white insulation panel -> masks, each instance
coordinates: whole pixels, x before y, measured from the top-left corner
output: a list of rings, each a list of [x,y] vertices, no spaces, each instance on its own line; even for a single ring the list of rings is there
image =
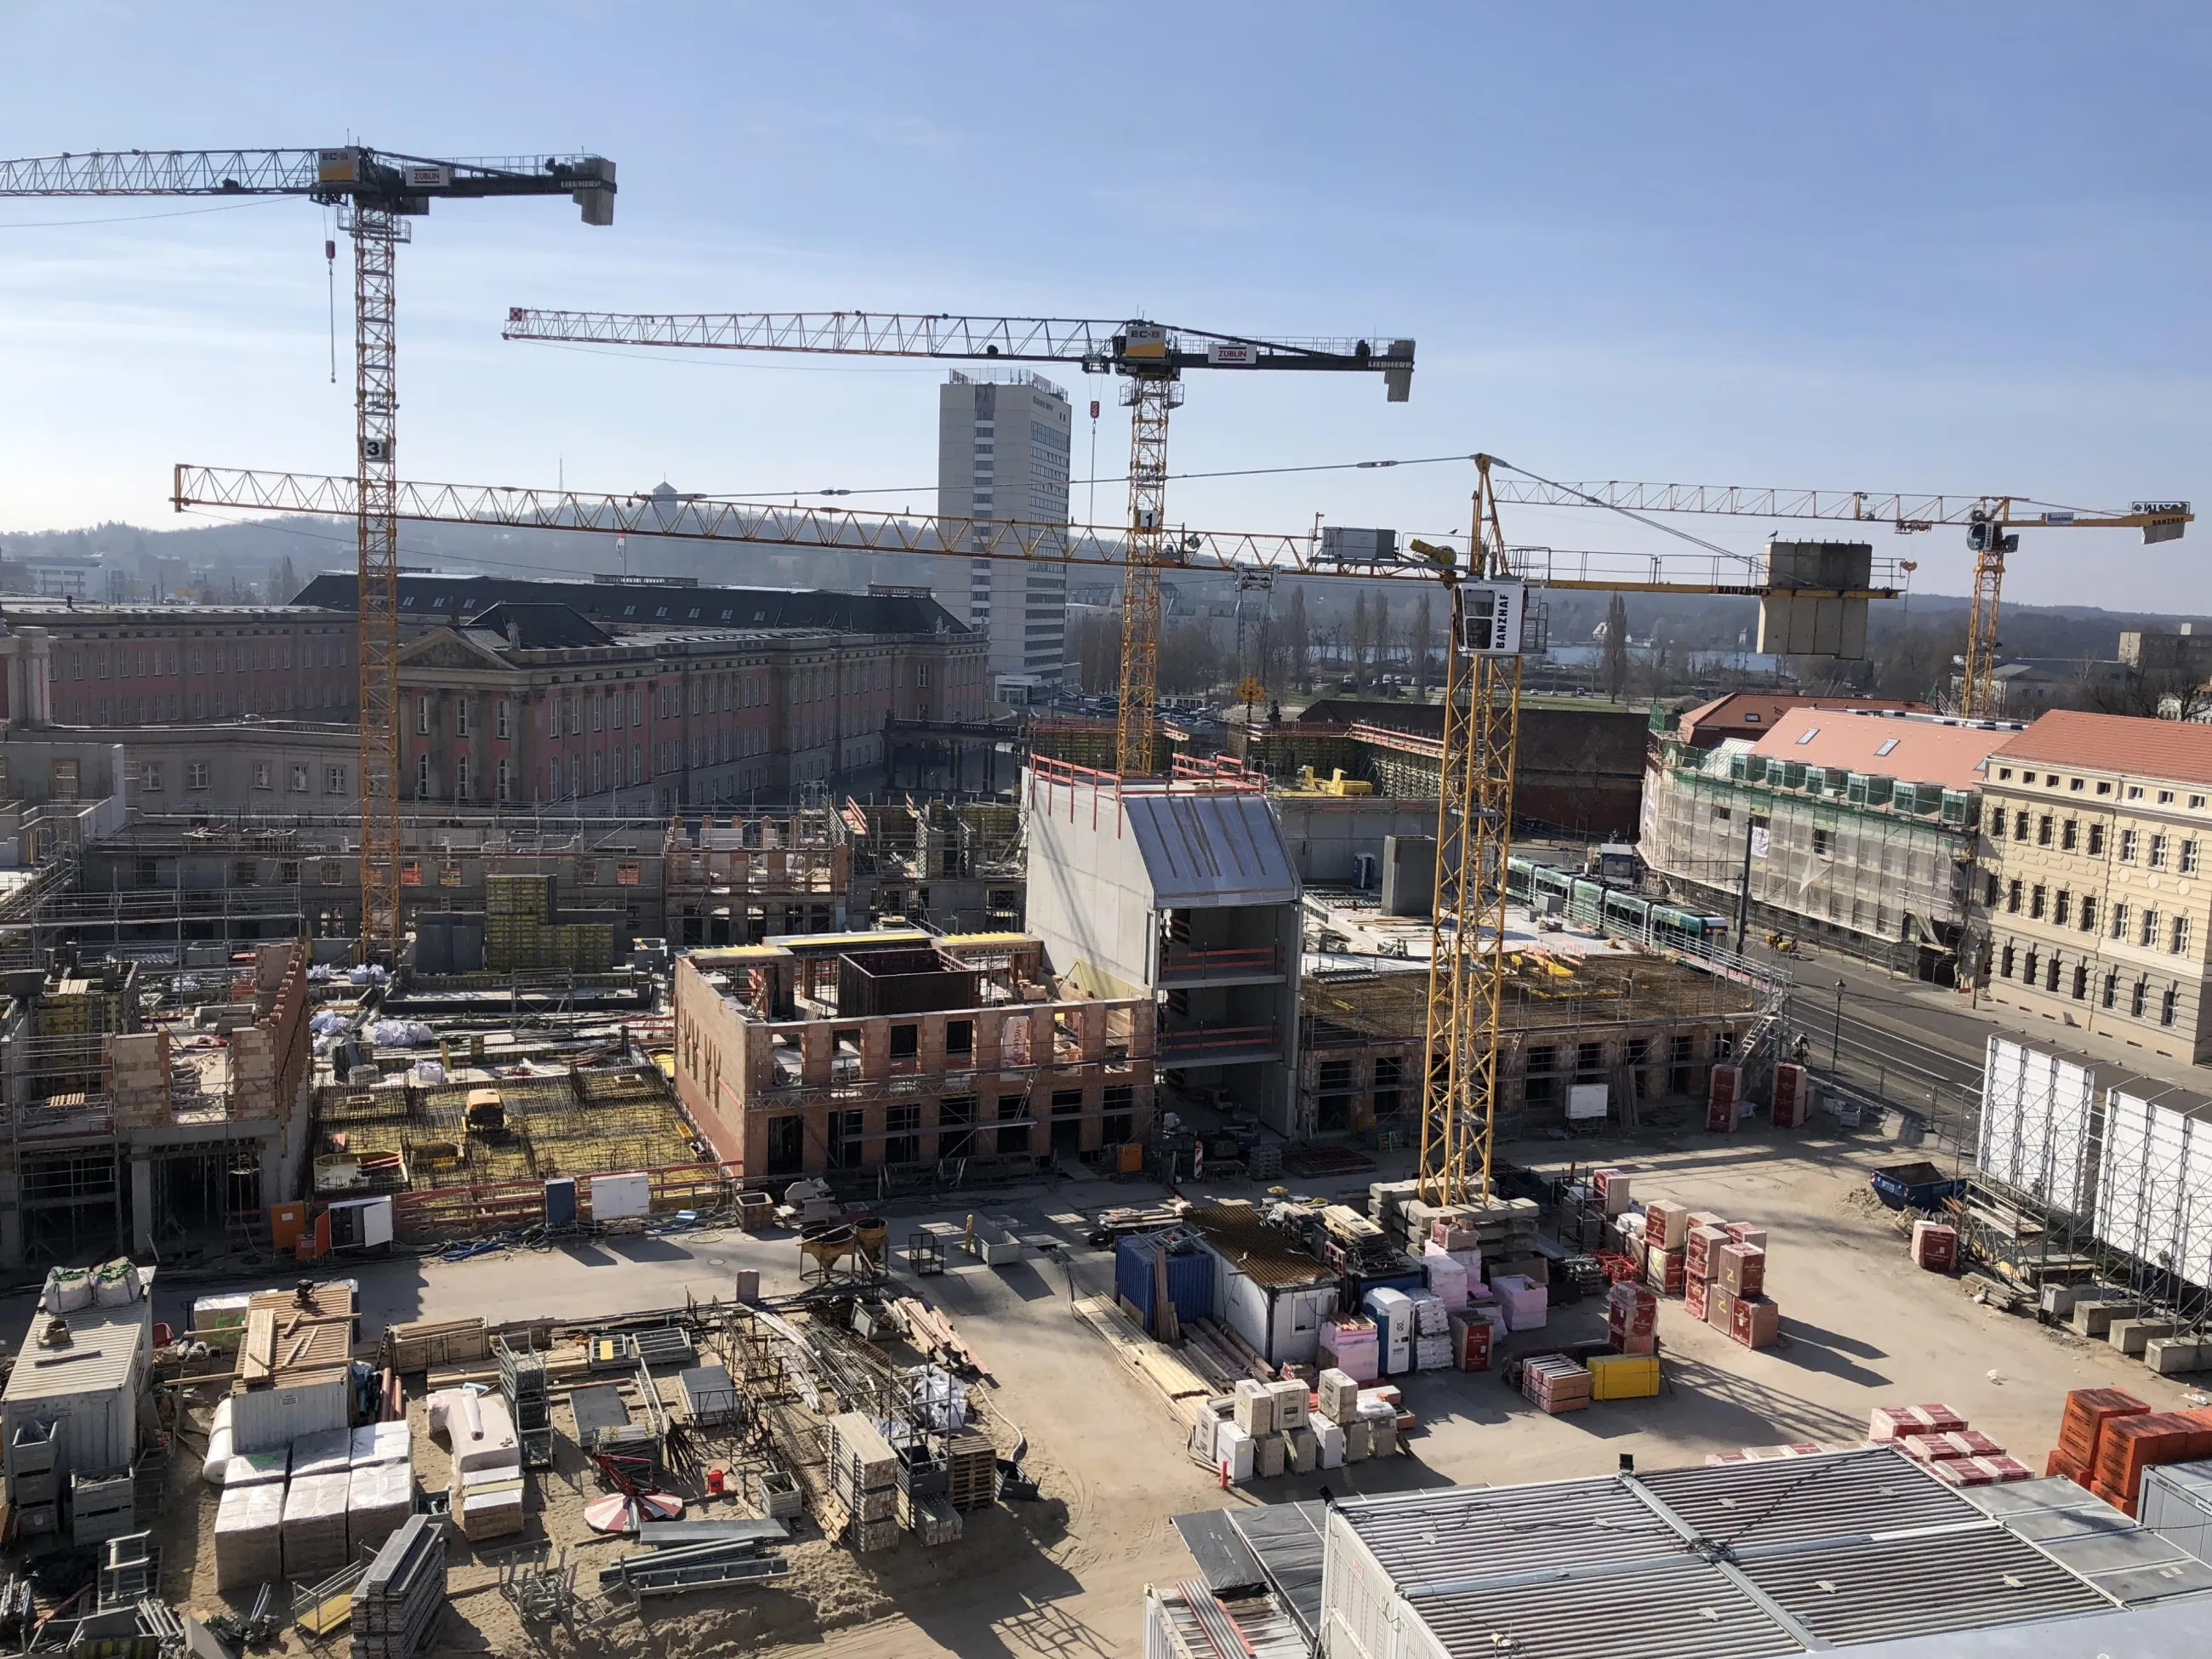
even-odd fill
[[[2212,1285],[2212,1123],[2115,1087],[2106,1096],[2096,1230],[2100,1237],[2114,1247],[2199,1285]]]
[[[2095,1160],[2091,1156],[2095,1079],[2089,1068],[2007,1038],[1994,1036],[1988,1039],[1978,1159],[1985,1176],[2034,1195],[2054,1208],[2086,1215],[2094,1200]]]

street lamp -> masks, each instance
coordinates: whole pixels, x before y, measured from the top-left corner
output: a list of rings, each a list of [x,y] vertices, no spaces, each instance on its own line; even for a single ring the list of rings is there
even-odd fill
[[[1844,998],[1848,983],[1839,977],[1836,982],[1837,997],[1833,1032],[1832,1039],[1832,1052],[1831,1068],[1832,1073],[1838,1070],[1839,1060],[1840,1034]]]

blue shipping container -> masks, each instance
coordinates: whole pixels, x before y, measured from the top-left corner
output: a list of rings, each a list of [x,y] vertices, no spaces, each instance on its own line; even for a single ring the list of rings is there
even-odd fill
[[[1155,1258],[1163,1246],[1158,1234],[1122,1239],[1115,1249],[1115,1283],[1117,1294],[1137,1309],[1146,1332],[1154,1334]],[[1168,1295],[1180,1323],[1211,1316],[1214,1263],[1210,1255],[1194,1248],[1184,1253],[1170,1253],[1167,1257]]]

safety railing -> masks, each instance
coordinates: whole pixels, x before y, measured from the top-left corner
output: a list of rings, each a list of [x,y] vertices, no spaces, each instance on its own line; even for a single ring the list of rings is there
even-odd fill
[[[1269,975],[1279,972],[1279,953],[1272,946],[1206,949],[1170,945],[1163,951],[1158,972],[1161,981],[1239,975]]]

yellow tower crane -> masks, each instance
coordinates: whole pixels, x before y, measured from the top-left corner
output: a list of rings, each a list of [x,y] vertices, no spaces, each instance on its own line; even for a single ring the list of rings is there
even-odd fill
[[[1085,373],[1124,376],[1121,400],[1132,412],[1121,672],[1116,719],[1117,766],[1126,776],[1152,772],[1163,569],[1183,562],[1182,549],[1165,517],[1166,448],[1170,412],[1182,401],[1182,376],[1190,369],[1373,371],[1383,374],[1389,402],[1407,401],[1415,351],[1412,339],[1268,339],[1210,332],[1151,322],[848,313],[713,314],[633,314],[514,308],[505,337],[521,340],[1026,362],[1074,362]]]
[[[1963,526],[1976,561],[1959,713],[1970,719],[1995,715],[2000,593],[2007,556],[2018,550],[2021,529],[2139,529],[2145,544],[2179,539],[2193,517],[2189,501],[2164,499],[2135,501],[2125,512],[2064,507],[2012,495],[1948,495],[1607,481],[1556,483],[1524,473],[1498,483],[1498,500],[1516,505],[1601,507],[1632,514],[1662,513],[1841,521],[1863,526],[1886,525],[1899,534],[1930,531],[1938,525]]]
[[[435,161],[352,146],[302,149],[91,152],[0,161],[0,197],[298,196],[340,209],[355,253],[356,441],[354,516],[356,523],[360,746],[362,948],[365,961],[396,957],[400,919],[399,745],[397,679],[398,636],[396,250],[434,200],[516,196],[569,195],[591,226],[612,223],[616,166],[595,155]]]
[[[1348,565],[1318,534],[1178,532],[1176,565],[1202,574],[1346,580],[1387,585],[1443,582],[1449,595],[1449,645],[1427,1018],[1428,1052],[1419,1170],[1425,1196],[1436,1202],[1488,1199],[1500,1001],[1505,971],[1504,915],[1511,825],[1526,593],[1533,587],[1759,596],[1764,599],[1855,604],[1898,596],[1893,563],[1869,559],[1864,583],[1777,588],[1749,558],[1724,555],[1689,566],[1646,556],[1583,556],[1584,564],[1568,571],[1545,550],[1509,549],[1498,520],[1500,460],[1477,455],[1473,530],[1466,549],[1414,540],[1409,554]],[[651,535],[725,544],[784,545],[1124,568],[1144,555],[1115,529],[991,520],[926,520],[823,507],[767,506],[708,499],[403,482],[392,498],[398,518],[412,521],[607,534]],[[239,471],[179,465],[173,485],[174,504],[345,517],[356,508],[356,482],[344,477]]]

